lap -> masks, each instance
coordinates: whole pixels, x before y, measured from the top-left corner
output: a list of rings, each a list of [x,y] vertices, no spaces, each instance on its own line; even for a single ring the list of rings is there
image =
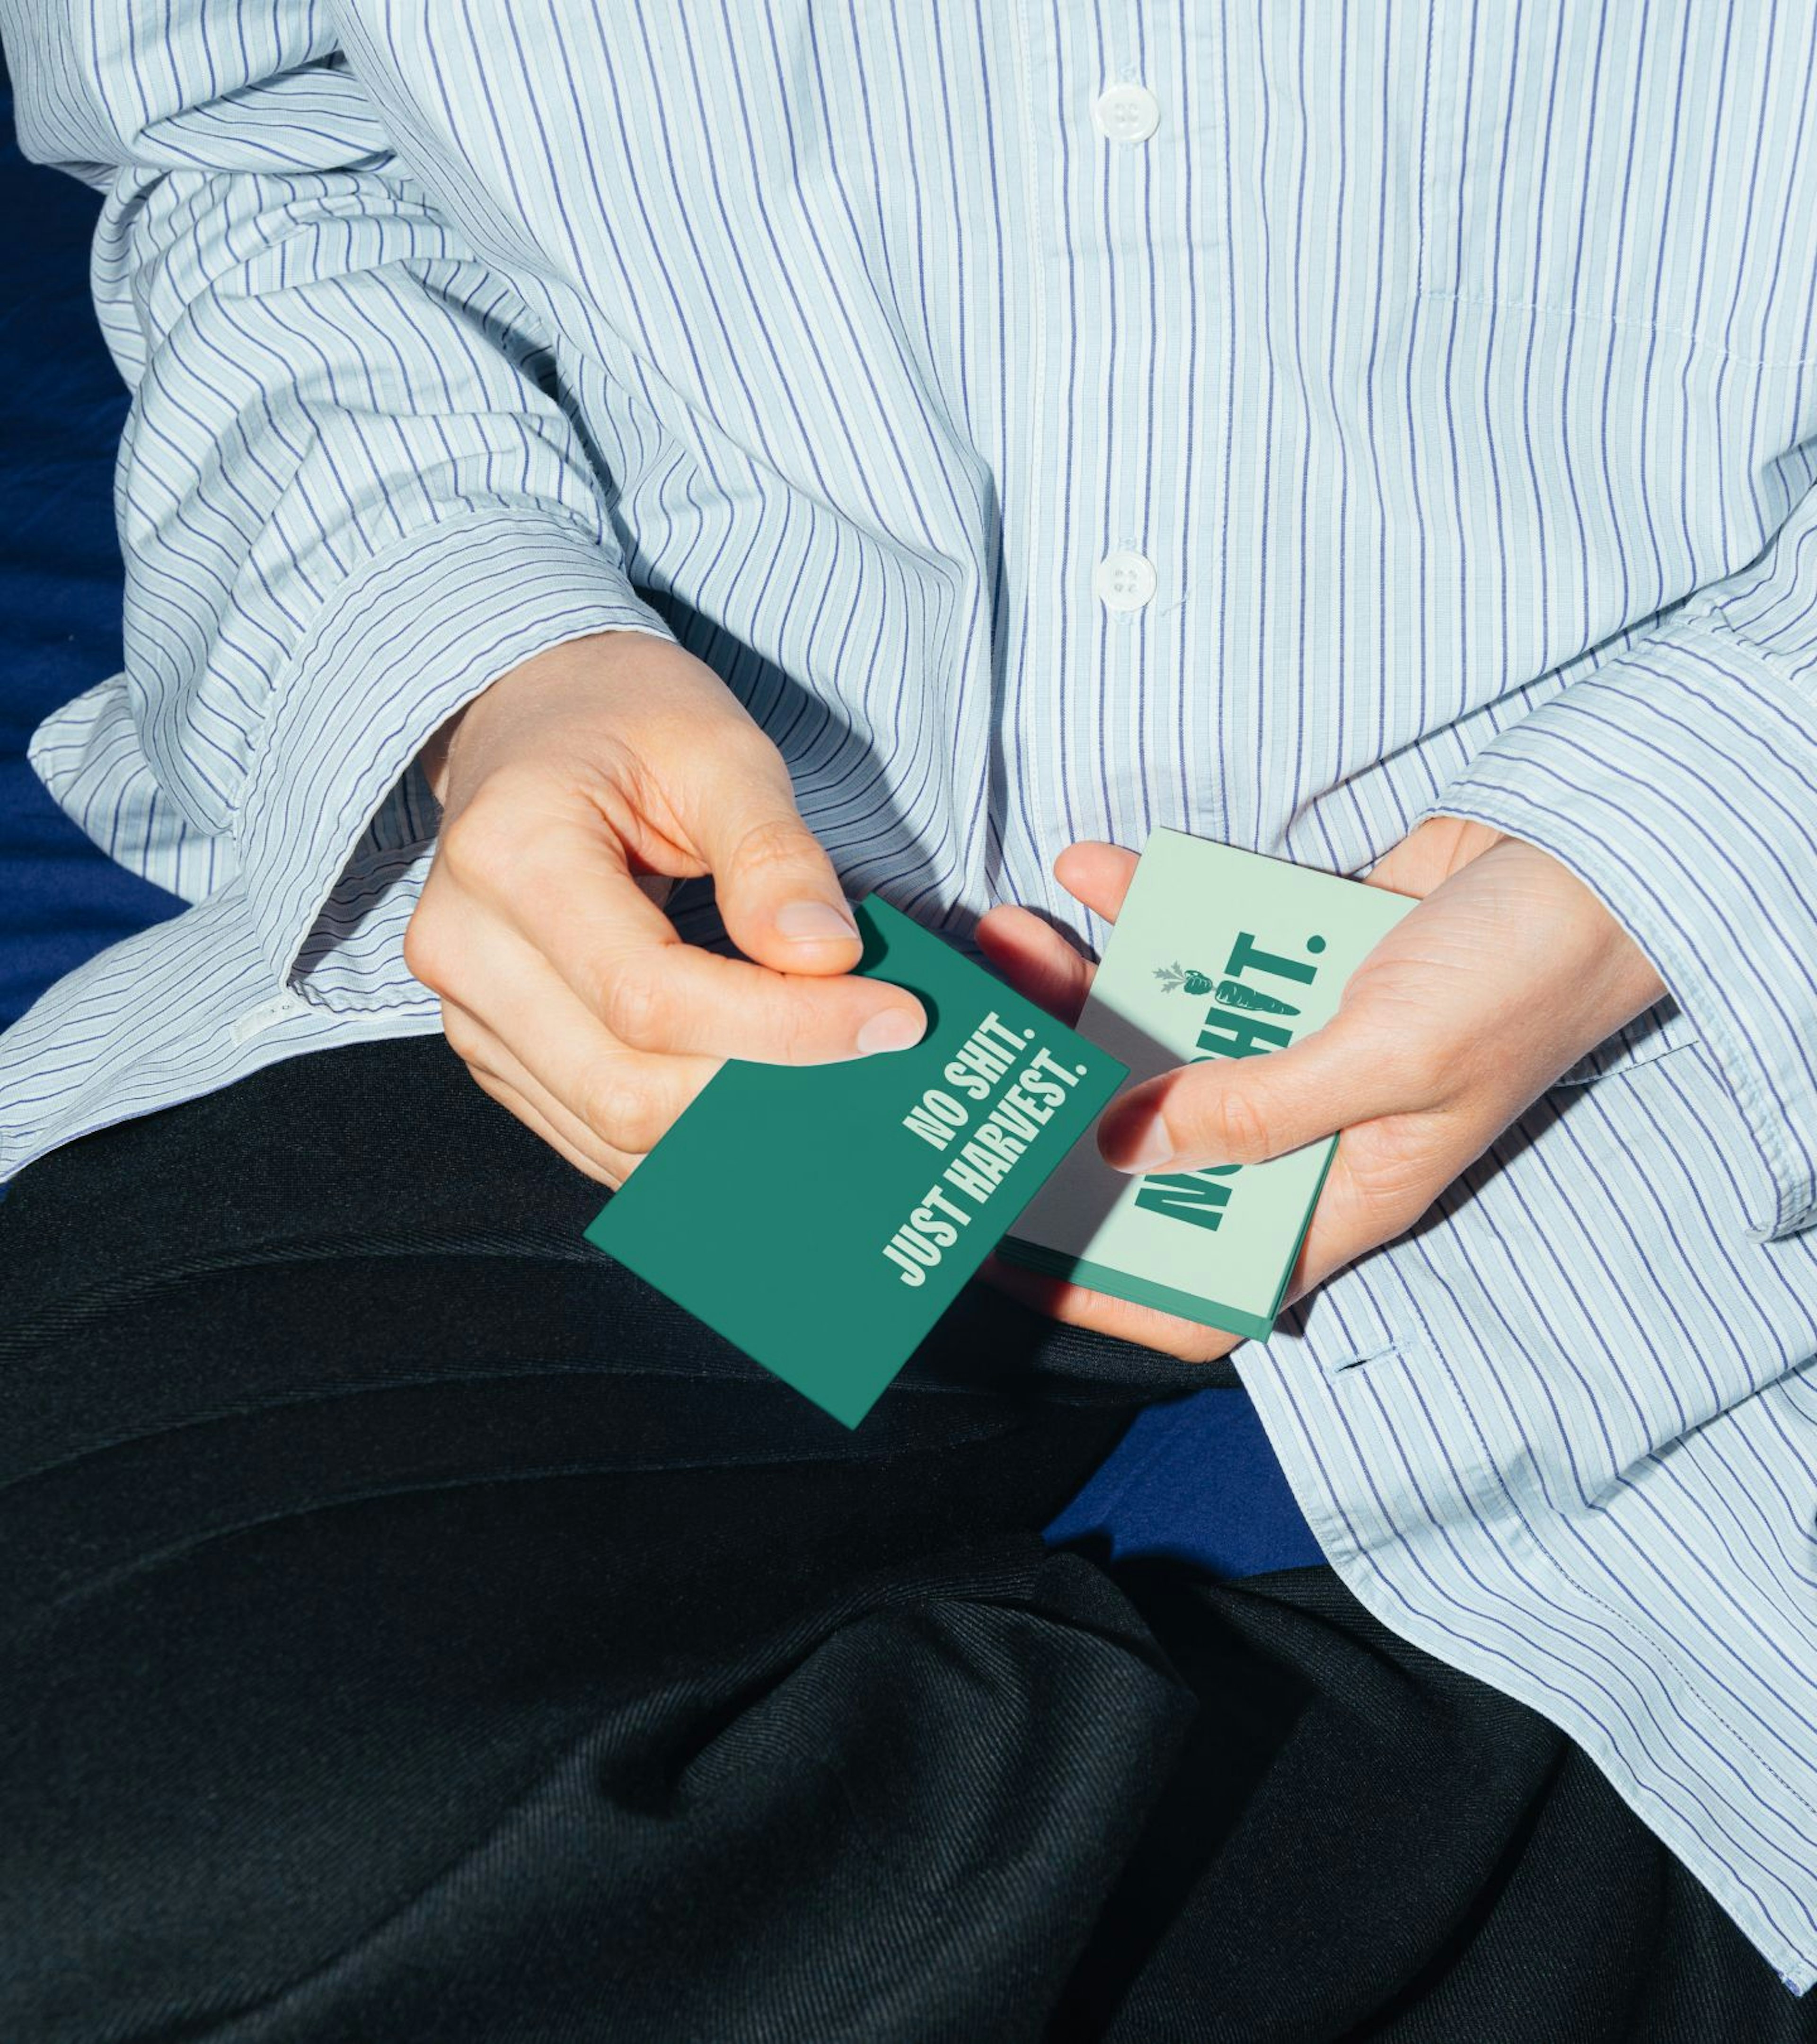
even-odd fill
[[[824,2039],[1052,2038],[1516,2040],[1809,2037],[1817,2027],[1576,1750],[1542,1719],[1385,1634],[1323,1569],[1235,1584],[1044,1548],[1039,1534],[1141,1400],[1194,1380],[1147,1354],[1049,1327],[993,1294],[971,1295],[860,1431],[840,1428],[578,1240],[599,1196],[474,1091],[437,1040],[330,1052],[75,1146],[27,1173],[0,1214],[0,2033],[11,2038]]]

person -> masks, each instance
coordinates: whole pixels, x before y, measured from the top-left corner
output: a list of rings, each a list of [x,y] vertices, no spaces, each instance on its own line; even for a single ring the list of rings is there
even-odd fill
[[[1817,1624],[1809,1543],[1817,1473],[1817,154],[1810,136],[1817,22],[1772,0],[1477,7],[632,6],[2,0],[23,147],[100,190],[94,290],[133,402],[119,467],[125,664],[39,731],[39,774],[106,849],[191,905],[68,976],[0,1041],[0,1353],[7,1397],[0,2002],[9,2037],[436,2038],[1793,2038],[1817,2031]],[[864,1427],[847,1436],[578,1238],[725,1057],[810,1063],[901,1049],[926,1022],[912,997],[859,978],[847,901],[874,889],[1061,1012],[1075,1011],[1144,833],[1162,823],[1419,897],[1323,1030],[1281,1054],[1178,1070],[1112,1103],[1097,1139],[1125,1172],[1252,1162],[1343,1131],[1281,1328],[1245,1345],[1024,1272],[974,1287]],[[1041,1543],[1039,1529],[1145,1402],[1240,1376],[1330,1564],[1231,1584]]]

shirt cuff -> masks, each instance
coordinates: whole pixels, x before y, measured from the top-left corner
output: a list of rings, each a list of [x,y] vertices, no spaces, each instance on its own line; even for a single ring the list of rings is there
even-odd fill
[[[1477,820],[1546,850],[1592,888],[1646,954],[1719,1069],[1745,1131],[1734,1187],[1748,1235],[1762,1241],[1793,1233],[1817,1219],[1817,709],[1768,655],[1712,621],[1700,621],[1639,645],[1560,693],[1492,740],[1424,813]]]
[[[422,876],[422,847],[386,847],[382,859],[352,863],[367,827],[438,726],[500,676],[536,653],[579,636],[627,628],[670,637],[663,620],[636,594],[614,554],[582,526],[542,513],[488,511],[427,526],[370,559],[335,591],[295,647],[275,685],[234,826],[248,911],[272,988],[333,1006],[395,1005],[413,989],[396,943],[386,942],[386,958],[338,974],[319,970],[325,958],[363,930],[367,951],[377,931],[401,933],[398,902],[375,924],[371,907],[377,881]]]

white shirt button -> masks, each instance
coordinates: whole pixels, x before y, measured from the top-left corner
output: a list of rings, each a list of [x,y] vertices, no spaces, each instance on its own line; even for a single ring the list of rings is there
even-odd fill
[[[1120,612],[1132,611],[1145,606],[1154,596],[1158,585],[1156,571],[1151,559],[1139,553],[1118,551],[1108,555],[1097,564],[1093,574],[1093,591],[1108,609]]]
[[[1159,124],[1161,112],[1158,99],[1146,86],[1132,83],[1122,83],[1107,89],[1095,102],[1094,119],[1101,133],[1114,141],[1131,144],[1144,141],[1154,133]]]

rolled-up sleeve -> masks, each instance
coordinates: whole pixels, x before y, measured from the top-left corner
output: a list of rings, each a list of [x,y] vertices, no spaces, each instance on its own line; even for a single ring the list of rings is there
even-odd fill
[[[286,0],[258,11],[220,0],[94,8],[63,0],[0,0],[25,149],[101,188],[93,276],[103,328],[133,394],[116,484],[125,576],[125,670],[48,721],[32,754],[52,793],[109,851],[193,901],[237,887],[275,992],[348,1007],[421,999],[402,966],[400,936],[436,818],[413,761],[445,717],[516,663],[563,640],[611,629],[666,630],[626,576],[609,477],[598,472],[559,397],[544,336],[511,282],[478,259],[397,159],[315,7]]]
[[[1664,623],[1497,736],[1427,811],[1476,819],[1539,846],[1587,882],[1646,952],[1721,1071],[1736,1110],[1736,1184],[1742,1189],[1737,1228],[1761,1240],[1789,1235],[1817,1220],[1817,492],[1797,504],[1770,545],[1742,575],[1702,592]]]

